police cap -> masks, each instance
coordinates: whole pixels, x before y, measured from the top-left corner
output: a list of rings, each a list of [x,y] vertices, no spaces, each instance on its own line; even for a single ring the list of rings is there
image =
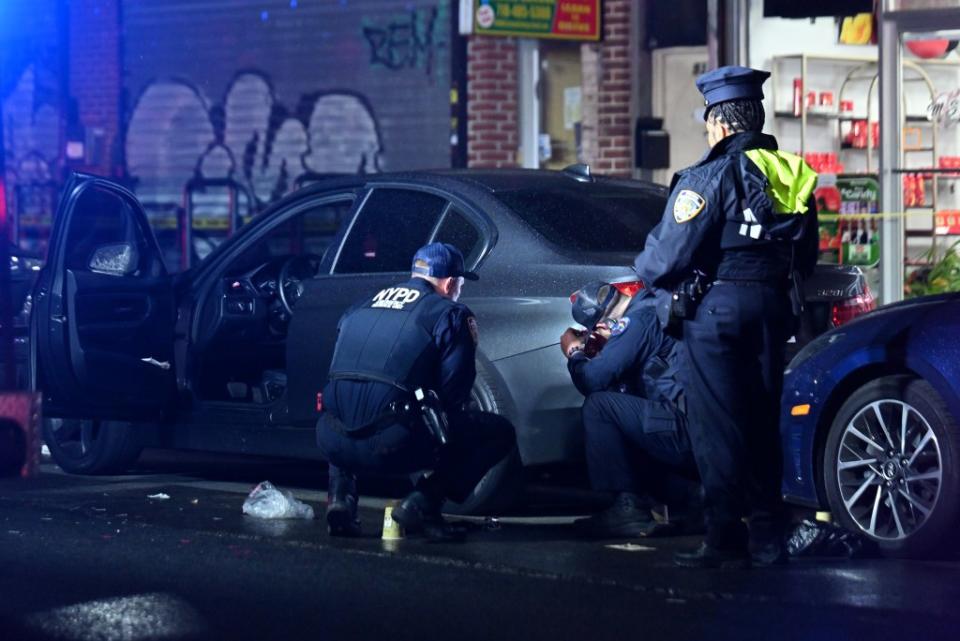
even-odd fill
[[[412,273],[439,278],[462,277],[468,280],[478,280],[478,274],[466,271],[462,253],[453,244],[435,242],[421,247],[416,253],[413,259]]]
[[[762,85],[771,74],[768,72],[740,66],[724,66],[703,74],[697,78],[696,85],[699,91],[703,94],[705,107],[703,120],[707,119],[707,114],[712,107],[723,102],[740,99],[755,100],[763,100]]]
[[[573,318],[579,324],[592,331],[598,322],[603,319],[608,310],[618,298],[618,290],[611,284],[599,281],[595,281],[585,285],[570,296]]]

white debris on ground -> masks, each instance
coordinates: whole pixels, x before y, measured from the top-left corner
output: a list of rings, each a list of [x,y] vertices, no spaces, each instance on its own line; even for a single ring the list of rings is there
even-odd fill
[[[165,493],[155,493],[157,494],[148,495],[147,499],[158,500],[168,500],[172,497]]]
[[[314,519],[314,512],[312,507],[294,498],[292,493],[281,491],[268,481],[263,481],[254,487],[244,502],[242,509],[243,513],[254,517],[266,519]]]

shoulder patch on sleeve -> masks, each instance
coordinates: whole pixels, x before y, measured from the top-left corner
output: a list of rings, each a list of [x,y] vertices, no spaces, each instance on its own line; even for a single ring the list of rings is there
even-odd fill
[[[680,224],[685,223],[695,218],[704,208],[706,204],[705,198],[692,190],[684,189],[679,192],[674,201],[673,214],[675,221]]]
[[[626,331],[630,324],[630,318],[625,316],[611,324],[610,329],[612,336],[617,336],[622,334]]]
[[[467,324],[475,345],[479,345],[479,335],[477,322],[475,316],[469,316],[467,319]]]

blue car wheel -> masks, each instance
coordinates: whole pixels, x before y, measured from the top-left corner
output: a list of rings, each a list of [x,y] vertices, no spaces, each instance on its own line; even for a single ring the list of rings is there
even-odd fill
[[[890,553],[902,556],[930,556],[946,550],[946,539],[960,520],[960,475],[956,466],[960,459],[960,437],[956,421],[934,389],[923,380],[908,376],[892,376],[875,380],[857,390],[840,409],[831,426],[824,452],[824,485],[832,513],[845,527],[865,534]]]

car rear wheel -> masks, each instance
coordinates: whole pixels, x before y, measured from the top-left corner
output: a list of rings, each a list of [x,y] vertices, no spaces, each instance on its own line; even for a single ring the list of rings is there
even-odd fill
[[[928,382],[909,376],[892,376],[875,380],[856,391],[841,408],[830,428],[824,454],[824,480],[827,497],[833,514],[845,527],[865,534],[887,552],[899,556],[930,556],[946,550],[947,539],[960,519],[960,435],[956,421],[941,398]]]
[[[43,423],[43,435],[53,460],[66,472],[76,474],[95,475],[123,473],[135,463],[143,448],[143,443],[136,425],[123,421],[108,421],[89,419],[44,418]]]
[[[452,514],[472,515],[493,514],[501,513],[520,502],[523,496],[524,482],[523,466],[516,445],[511,451],[488,471],[465,501],[459,504],[449,501],[444,505],[444,512]],[[477,375],[472,391],[469,409],[499,414],[503,414],[505,401],[492,375],[484,365],[478,362]]]

